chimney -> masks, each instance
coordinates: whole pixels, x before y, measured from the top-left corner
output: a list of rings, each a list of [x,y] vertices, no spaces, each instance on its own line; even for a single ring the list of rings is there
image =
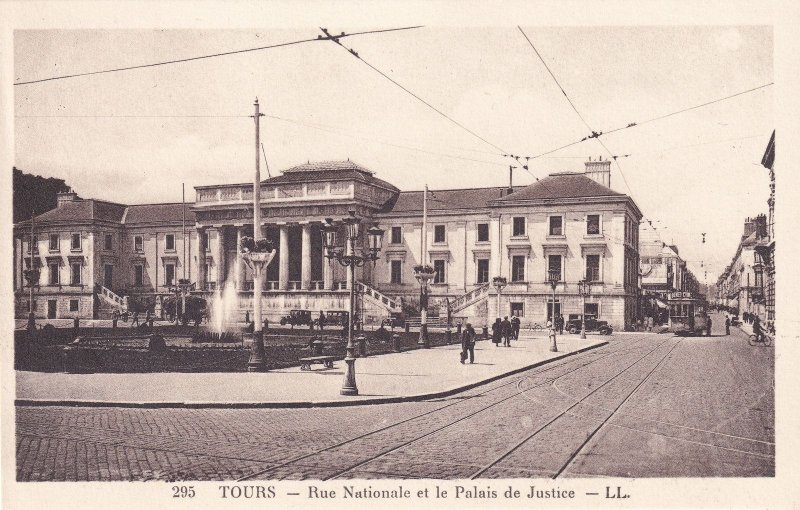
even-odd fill
[[[601,155],[596,162],[589,158],[589,161],[585,162],[585,175],[596,182],[606,187],[610,188],[610,168],[611,164],[610,160],[603,160]]]
[[[71,190],[70,191],[57,193],[57,207],[60,207],[66,203],[78,201],[79,199],[78,195]]]

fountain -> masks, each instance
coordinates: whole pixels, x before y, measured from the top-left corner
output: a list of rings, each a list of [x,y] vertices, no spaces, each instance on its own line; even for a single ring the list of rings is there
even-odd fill
[[[201,341],[235,341],[238,333],[237,322],[239,310],[239,300],[235,286],[232,280],[228,279],[223,289],[218,288],[211,299],[209,308],[208,327],[199,334],[198,336]]]

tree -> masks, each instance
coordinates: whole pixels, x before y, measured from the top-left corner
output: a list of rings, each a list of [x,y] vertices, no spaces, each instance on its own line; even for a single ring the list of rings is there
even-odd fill
[[[27,174],[13,166],[13,221],[16,223],[30,218],[32,213],[40,214],[57,207],[57,193],[70,191],[70,188],[63,179],[51,178],[46,178],[36,175]]]

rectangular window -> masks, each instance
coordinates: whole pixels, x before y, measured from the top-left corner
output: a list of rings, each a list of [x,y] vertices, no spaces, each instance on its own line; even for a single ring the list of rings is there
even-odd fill
[[[143,252],[143,237],[141,236],[134,236],[134,251],[139,252]]]
[[[71,236],[71,250],[80,250],[81,248],[81,235],[78,233],[73,233]]]
[[[445,260],[434,260],[433,265],[435,272],[433,283],[436,284],[441,284],[446,283],[445,264]]]
[[[510,302],[510,310],[511,316],[524,317],[524,303],[520,302]]]
[[[600,215],[595,214],[587,215],[587,232],[586,230],[587,235],[596,235],[600,234]]]
[[[81,285],[81,263],[71,263],[71,285]]]
[[[477,259],[477,283],[481,284],[488,283],[489,279],[489,259]]]
[[[511,272],[511,281],[516,282],[520,282],[525,281],[525,256],[521,255],[516,255],[512,257]]]
[[[75,299],[71,299],[69,302],[69,308],[70,312],[77,312],[79,309],[79,300]]]
[[[548,271],[547,280],[550,281],[556,280],[557,281],[562,281],[561,260],[562,259],[561,255],[548,255]]]
[[[113,265],[109,264],[104,264],[104,277],[103,284],[106,288],[111,289],[113,288]]]
[[[56,261],[49,264],[49,281],[50,285],[59,285],[59,265]]]
[[[586,280],[592,282],[601,281],[600,274],[600,255],[586,255]]]
[[[444,243],[446,239],[445,234],[445,225],[436,225],[434,228],[434,243]]]
[[[489,224],[485,223],[477,224],[477,242],[489,242]]]
[[[59,238],[58,234],[51,234],[49,237],[49,250],[52,251],[58,251],[59,249]]]
[[[512,236],[523,236],[526,234],[525,229],[525,217],[513,217],[513,231]]]
[[[585,303],[584,312],[587,319],[595,318],[596,319],[599,315],[599,307],[598,303]]]
[[[143,265],[135,265],[134,268],[134,285],[137,286],[142,286],[143,284],[143,277],[144,273],[143,269]]]
[[[104,239],[104,249],[110,252],[113,248],[113,235],[111,234],[105,234]]]
[[[549,216],[549,235],[554,236],[559,236],[563,235],[562,216]]]
[[[390,282],[393,284],[402,284],[402,261],[398,260],[391,260],[391,278]]]
[[[399,226],[393,226],[391,229],[391,244],[402,244],[402,228]]]
[[[167,234],[165,238],[165,250],[170,251],[174,251],[175,249],[175,236],[172,234]]]
[[[171,286],[174,284],[175,272],[175,264],[165,264],[165,286]]]

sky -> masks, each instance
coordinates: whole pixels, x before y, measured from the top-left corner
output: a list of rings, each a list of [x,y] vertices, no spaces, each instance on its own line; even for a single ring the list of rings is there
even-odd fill
[[[403,190],[436,189],[507,185],[509,159],[502,154],[535,156],[590,135],[582,117],[594,131],[609,131],[773,82],[773,34],[768,26],[522,27],[576,108],[577,115],[516,25],[489,27],[429,27],[341,39],[343,44],[452,120],[446,118],[328,40],[163,66],[14,86],[15,166],[28,173],[65,179],[81,196],[125,203],[179,202],[184,182],[189,202],[194,199],[193,186],[252,181],[254,168],[253,100],[258,97],[264,117],[261,124],[262,141],[271,173],[308,161],[352,159]],[[746,217],[767,212],[769,174],[759,163],[773,128],[773,86],[600,137],[618,160],[612,167],[611,188],[630,195],[666,243],[676,244],[701,282],[713,283],[735,253]],[[318,28],[278,30],[19,30],[14,33],[14,82],[192,57],[317,37]],[[516,168],[513,183],[525,185],[556,171],[582,171],[585,160],[609,155],[597,140],[589,140],[529,161],[529,172]],[[388,26],[336,27],[347,32]]]

